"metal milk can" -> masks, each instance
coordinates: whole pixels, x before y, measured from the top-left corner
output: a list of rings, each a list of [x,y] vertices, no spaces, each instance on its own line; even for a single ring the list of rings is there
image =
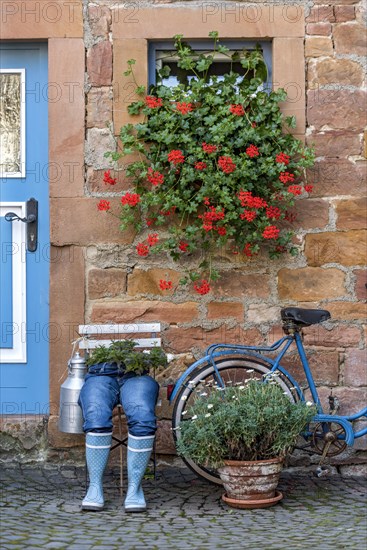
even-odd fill
[[[84,379],[87,369],[84,357],[80,356],[80,352],[76,352],[68,363],[68,376],[61,386],[60,393],[60,410],[58,427],[61,432],[79,434],[83,433],[83,418],[82,411],[78,403],[80,391],[84,383]]]

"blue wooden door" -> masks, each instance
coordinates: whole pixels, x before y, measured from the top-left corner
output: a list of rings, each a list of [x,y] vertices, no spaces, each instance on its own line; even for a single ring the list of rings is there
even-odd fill
[[[47,98],[48,90],[47,45],[43,43],[0,43],[0,82],[1,86],[0,107],[0,241],[1,247],[0,270],[0,370],[1,414],[36,415],[47,414],[49,398],[48,378],[50,329],[49,322],[49,271],[50,255],[49,232],[48,139],[48,111]],[[27,224],[19,220],[7,221],[6,214],[12,212],[20,218],[26,218],[27,202],[31,197],[38,201],[38,239],[36,251],[30,252],[27,248]]]

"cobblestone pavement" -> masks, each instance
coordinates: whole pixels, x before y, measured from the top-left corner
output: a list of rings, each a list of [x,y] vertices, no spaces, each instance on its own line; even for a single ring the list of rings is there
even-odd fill
[[[264,550],[309,548],[318,550],[351,549],[366,549],[367,533],[366,506],[366,482],[361,478],[342,478],[338,475],[316,479],[312,473],[283,473],[280,487],[285,499],[269,509],[239,510],[227,507],[221,500],[222,489],[200,480],[185,468],[159,466],[157,480],[145,479],[144,486],[149,508],[145,513],[125,514],[121,506],[117,472],[112,471],[105,478],[106,510],[99,512],[82,512],[79,506],[84,494],[84,469],[69,466],[59,467],[48,465],[42,467],[18,466],[2,470],[0,549],[68,549],[73,550],[160,549],[239,549]]]

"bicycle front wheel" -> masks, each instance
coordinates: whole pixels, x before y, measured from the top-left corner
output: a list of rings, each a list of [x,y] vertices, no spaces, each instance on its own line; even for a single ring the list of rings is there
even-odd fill
[[[180,434],[179,426],[181,422],[186,422],[191,420],[189,414],[186,412],[194,402],[198,394],[204,391],[207,393],[213,388],[218,386],[218,378],[212,364],[208,362],[198,370],[193,372],[185,382],[177,396],[174,407],[172,421],[173,433],[175,441],[179,440]],[[243,384],[250,379],[261,379],[270,372],[271,365],[264,360],[263,363],[260,359],[242,355],[240,356],[228,356],[219,358],[215,362],[220,375],[225,385],[238,385]],[[188,467],[199,476],[210,482],[218,484],[222,483],[216,471],[196,463],[188,457],[181,457]],[[293,403],[297,400],[297,396],[292,393],[292,387],[291,383],[287,377],[280,372],[274,379],[277,383],[288,396]]]

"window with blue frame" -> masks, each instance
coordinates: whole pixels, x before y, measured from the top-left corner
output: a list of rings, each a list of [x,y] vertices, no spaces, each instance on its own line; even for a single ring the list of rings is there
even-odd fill
[[[240,74],[245,72],[240,62],[242,52],[254,50],[259,46],[262,53],[267,70],[267,74],[262,87],[263,90],[270,91],[272,86],[272,45],[271,41],[265,41],[257,42],[253,41],[225,40],[221,40],[221,44],[229,48],[227,55],[219,53],[215,53],[214,62],[210,67],[209,76],[213,75],[220,76],[227,73],[231,70]],[[149,86],[159,84],[161,84],[172,87],[184,82],[193,76],[188,76],[186,71],[178,67],[177,63],[178,59],[172,41],[153,41],[149,43],[148,58]],[[199,53],[211,53],[211,47],[212,43],[206,40],[200,41],[192,41],[188,40],[188,42],[193,49]],[[170,73],[168,77],[159,80],[158,71],[167,65],[170,69]]]

